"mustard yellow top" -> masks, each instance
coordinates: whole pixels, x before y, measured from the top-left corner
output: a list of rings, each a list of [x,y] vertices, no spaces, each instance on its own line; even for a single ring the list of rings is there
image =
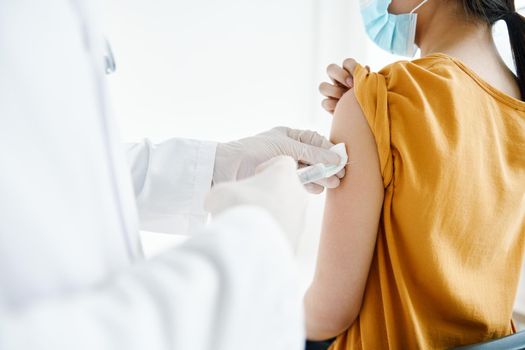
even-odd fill
[[[385,188],[385,198],[377,242],[360,315],[348,331],[338,337],[331,350],[356,349],[443,349],[504,336],[514,332],[511,323],[512,311],[525,249],[525,103],[501,92],[486,83],[459,61],[441,53],[410,62],[397,62],[376,73],[370,73],[360,65],[354,72],[355,93],[376,140]]]

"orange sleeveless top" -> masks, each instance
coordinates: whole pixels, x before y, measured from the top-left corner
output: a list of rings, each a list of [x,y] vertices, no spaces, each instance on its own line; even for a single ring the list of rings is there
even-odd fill
[[[505,336],[512,332],[511,319],[525,248],[525,102],[513,98],[493,88],[460,62],[445,55],[437,54],[410,62],[397,62],[376,73],[370,73],[360,65],[354,72],[355,93],[376,140],[385,188],[385,199],[378,237],[360,314],[350,329],[338,337],[331,350],[356,349],[443,349]]]

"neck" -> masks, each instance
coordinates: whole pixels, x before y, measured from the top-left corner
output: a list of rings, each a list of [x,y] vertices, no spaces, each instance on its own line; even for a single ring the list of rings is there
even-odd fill
[[[447,7],[434,9],[431,14],[427,13],[427,21],[419,29],[417,40],[422,56],[426,56],[433,53],[441,53],[460,58],[466,54],[470,53],[474,54],[481,51],[485,53],[489,52],[497,55],[497,51],[492,36],[491,28],[486,25],[473,21],[467,21],[458,14],[459,9]]]
[[[496,47],[491,30],[488,25],[478,22],[465,20],[465,16],[444,7],[448,2],[443,1],[434,6],[437,8],[421,12],[421,22],[418,24],[416,42],[420,48],[423,57],[434,53],[443,53],[458,59],[464,63],[486,81],[508,94],[520,99],[520,91],[514,74],[507,68]]]

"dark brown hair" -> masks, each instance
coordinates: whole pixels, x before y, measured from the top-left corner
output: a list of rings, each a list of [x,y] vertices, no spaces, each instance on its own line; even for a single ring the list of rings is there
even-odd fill
[[[517,76],[522,100],[525,100],[525,18],[516,11],[514,0],[460,0],[463,6],[463,9],[468,16],[471,16],[484,22],[491,26],[500,20],[504,20],[507,24],[514,61],[516,68]]]

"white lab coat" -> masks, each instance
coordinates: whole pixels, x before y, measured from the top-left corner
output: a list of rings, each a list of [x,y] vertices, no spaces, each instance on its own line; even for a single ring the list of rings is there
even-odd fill
[[[213,144],[187,140],[171,140],[156,147],[147,142],[129,146],[128,154],[133,180],[107,110],[99,36],[92,29],[89,12],[82,1],[53,0],[43,1],[19,0],[0,0],[0,349],[127,349],[233,350],[238,349],[300,349],[302,345],[301,298],[297,292],[291,254],[273,219],[262,209],[247,207],[231,209],[207,228],[202,227],[186,244],[149,261],[143,261],[138,234],[139,226],[133,188],[137,196],[141,224],[147,229],[168,232],[196,231],[195,224],[207,218],[201,203],[210,186],[215,148]]]

